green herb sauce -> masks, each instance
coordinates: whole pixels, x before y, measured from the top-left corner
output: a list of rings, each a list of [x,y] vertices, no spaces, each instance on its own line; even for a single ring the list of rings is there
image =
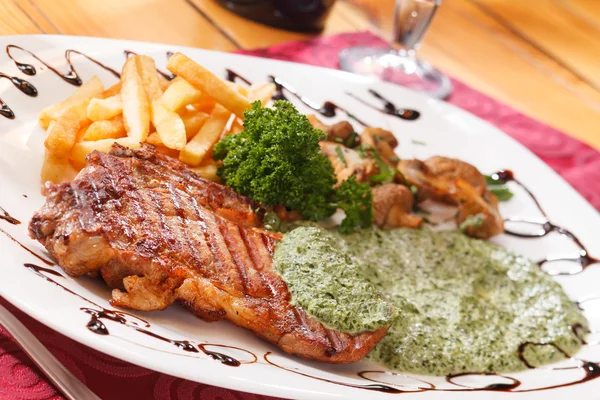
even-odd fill
[[[363,275],[363,269],[351,261],[349,257],[336,249],[336,239],[319,228],[311,227],[302,227],[289,232],[277,246],[274,257],[276,268],[288,285],[292,294],[292,304],[302,308],[327,326],[347,332],[355,333],[375,330],[383,326],[389,326],[395,318],[395,309]]]
[[[397,370],[422,374],[443,375],[465,372],[508,372],[526,369],[516,351],[523,342],[554,343],[569,354],[575,354],[582,344],[570,327],[581,323],[583,333],[589,327],[586,319],[564,293],[561,287],[533,262],[491,243],[469,238],[459,232],[433,232],[426,229],[414,230],[402,229],[387,231],[371,228],[348,235],[320,228],[300,227],[287,234],[276,250],[274,262],[290,288],[293,303],[328,326],[350,332],[385,326],[391,318],[392,324],[386,336],[369,355],[371,359]],[[551,346],[528,346],[523,356],[531,365],[542,365],[560,360],[564,357]],[[389,302],[396,310],[389,311]]]

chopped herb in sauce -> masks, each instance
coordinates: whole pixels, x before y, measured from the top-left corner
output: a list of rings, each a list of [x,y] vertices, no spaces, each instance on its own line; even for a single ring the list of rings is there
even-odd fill
[[[392,305],[385,300],[363,274],[361,266],[352,262],[348,256],[337,249],[334,238],[324,233],[321,229],[313,227],[300,227],[287,234],[277,246],[274,256],[274,266],[287,283],[292,295],[291,302],[319,320],[327,326],[344,332],[355,333],[375,330],[382,327],[391,325],[395,313]]]
[[[510,200],[515,194],[506,186],[506,182],[498,178],[497,175],[484,175],[486,182],[488,186],[488,190],[496,196],[498,200],[502,202]]]
[[[476,228],[480,226],[485,222],[484,218],[479,215],[469,215],[459,226],[459,231],[464,232],[469,228]]]
[[[336,154],[345,167],[348,167],[348,165],[343,152],[342,148],[339,146],[338,145],[335,149]]]
[[[514,195],[514,194],[511,190],[504,186],[499,186],[501,187],[491,187],[489,188],[490,192],[494,194],[500,202],[501,201],[507,201],[511,199]]]
[[[336,231],[305,227],[289,232],[276,249],[275,265],[290,288],[293,301],[326,325],[344,330],[385,325],[390,317],[394,320],[387,334],[368,357],[393,369],[420,374],[443,375],[465,372],[508,372],[526,369],[516,352],[522,342],[552,342],[570,354],[575,354],[582,344],[570,327],[581,323],[581,332],[587,331],[589,323],[556,282],[531,261],[489,242],[469,238],[459,232],[435,232],[425,229],[384,231],[374,227],[343,236]],[[523,357],[533,365],[543,365],[563,359],[561,354],[550,346],[529,346]],[[396,311],[389,312],[390,302]]]

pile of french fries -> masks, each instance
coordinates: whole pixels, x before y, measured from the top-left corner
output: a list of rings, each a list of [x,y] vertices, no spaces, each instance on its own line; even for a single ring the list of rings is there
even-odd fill
[[[154,60],[148,56],[138,55],[128,58],[123,67],[120,81],[106,90],[97,76],[83,84],[67,99],[43,109],[39,117],[39,123],[47,132],[44,160],[41,175],[43,182],[50,181],[57,183],[71,180],[85,165],[85,156],[96,150],[106,153],[115,142],[130,148],[138,148],[144,142],[154,145],[162,153],[180,160],[207,179],[216,180],[216,166],[211,157],[213,147],[223,135],[239,133],[243,128],[243,114],[253,101],[258,100],[265,106],[270,100],[276,88],[273,83],[254,84],[247,88],[222,80],[205,68],[181,53],[176,53],[169,59],[167,67],[176,77],[169,81],[157,72]]]

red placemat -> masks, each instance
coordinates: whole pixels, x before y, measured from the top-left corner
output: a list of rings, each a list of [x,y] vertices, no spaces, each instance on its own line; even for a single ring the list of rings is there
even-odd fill
[[[271,398],[199,384],[142,368],[101,353],[74,341],[44,326],[16,309],[0,297],[0,302],[18,317],[49,349],[67,368],[103,399],[177,399],[262,400]],[[596,207],[600,210],[600,153],[588,146],[487,97],[458,81],[453,80],[455,91],[448,101],[490,122],[526,146],[551,166]],[[0,400],[22,400],[58,399],[62,398],[18,347],[11,336],[0,325]],[[268,49],[241,52],[247,54],[336,68],[339,52],[344,48],[356,45],[386,46],[383,40],[369,32],[344,34],[302,42],[283,44]]]

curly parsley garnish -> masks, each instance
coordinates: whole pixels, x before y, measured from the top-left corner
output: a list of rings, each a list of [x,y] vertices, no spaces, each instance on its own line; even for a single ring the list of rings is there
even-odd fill
[[[344,232],[350,232],[357,228],[369,226],[373,222],[371,188],[366,184],[350,179],[344,182],[336,190],[333,186],[336,180],[331,162],[320,152],[319,141],[326,137],[321,130],[313,128],[306,116],[298,112],[289,101],[275,101],[273,108],[265,108],[257,101],[244,114],[244,130],[236,135],[226,135],[214,148],[212,159],[222,161],[217,173],[224,183],[239,193],[267,205],[282,205],[289,209],[299,211],[304,218],[317,221],[331,216],[338,207],[346,211],[346,216],[339,229]]]

